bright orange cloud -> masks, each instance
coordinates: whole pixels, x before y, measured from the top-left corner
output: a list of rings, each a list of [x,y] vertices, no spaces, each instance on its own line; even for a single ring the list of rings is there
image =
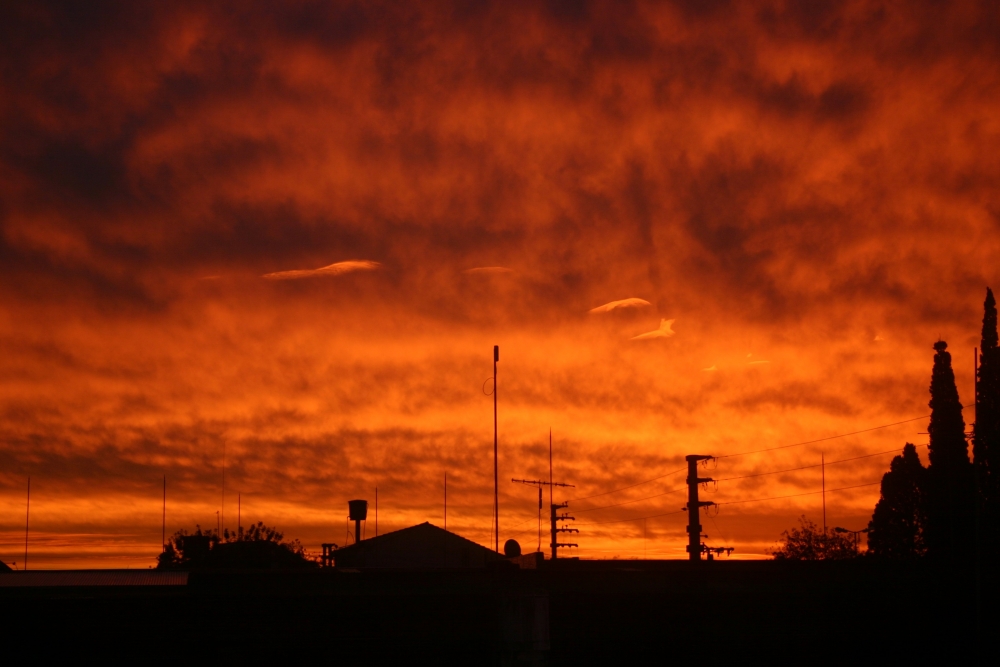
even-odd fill
[[[489,540],[492,499],[492,399],[482,394],[499,343],[500,478],[547,476],[547,429],[555,433],[556,476],[573,484],[582,557],[683,555],[682,479],[670,475],[689,453],[723,455],[822,438],[926,415],[933,342],[941,336],[955,352],[960,395],[968,402],[984,287],[997,284],[1000,127],[994,101],[1000,70],[987,7],[973,3],[524,3],[307,3],[115,4],[83,10],[52,2],[0,9],[0,377],[0,560],[22,558],[25,481],[30,474],[38,566],[151,562],[159,547],[162,479],[168,477],[168,530],[235,520],[237,496],[242,516],[275,524],[312,547],[343,538],[346,499],[380,495],[380,530],[440,519],[443,472],[449,476],[449,527],[483,544]],[[906,441],[925,442],[920,421],[828,441],[717,461],[719,515],[705,521],[711,540],[755,558],[803,513],[818,519],[821,452],[825,459],[829,522],[857,529],[868,521],[887,464]],[[535,546],[536,499],[529,488],[505,483],[501,488],[501,535]],[[633,344],[669,318],[682,322],[673,336]],[[335,275],[335,280],[260,280]]]

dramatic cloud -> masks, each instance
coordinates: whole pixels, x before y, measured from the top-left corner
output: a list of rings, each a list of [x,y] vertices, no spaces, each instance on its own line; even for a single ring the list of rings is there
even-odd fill
[[[0,561],[21,558],[26,478],[32,477],[32,524],[38,565],[150,564],[159,549],[163,475],[168,479],[167,529],[234,523],[238,496],[243,518],[274,523],[311,546],[344,540],[344,502],[379,492],[381,530],[439,518],[442,473],[449,475],[449,528],[487,544],[492,504],[493,398],[482,394],[495,343],[503,347],[497,379],[501,477],[548,475],[547,429],[554,431],[556,476],[576,485],[570,510],[607,506],[579,515],[581,557],[642,554],[644,522],[649,555],[684,556],[677,475],[687,453],[732,454],[815,440],[926,415],[933,342],[941,337],[954,349],[960,395],[971,403],[972,346],[977,345],[985,285],[1000,286],[1000,116],[995,112],[1000,66],[994,6],[986,2],[577,2],[249,2],[6,3],[0,11],[0,489]],[[712,544],[736,546],[736,556],[757,557],[801,514],[817,517],[820,469],[747,477],[828,461],[827,513],[839,526],[863,527],[877,498],[877,483],[893,454],[845,460],[925,442],[926,424],[916,421],[848,437],[716,461],[720,513],[706,521]],[[507,484],[500,487],[501,536],[536,545],[533,489]],[[629,341],[668,317],[684,326],[651,331],[657,341]],[[223,447],[227,462],[225,502],[220,485]]]
[[[662,319],[660,325],[656,330],[640,334],[632,337],[631,340],[646,340],[662,338],[669,338],[675,335],[675,333],[672,329],[672,325],[677,320],[671,319]]]
[[[327,276],[335,276],[358,271],[369,271],[378,269],[381,265],[377,262],[366,260],[349,260],[328,265],[321,268],[309,270],[291,270],[275,272],[264,274],[262,278],[273,280],[286,280]]]
[[[652,305],[648,301],[638,298],[633,297],[620,300],[613,301],[597,307],[593,308],[588,311],[591,314],[598,314],[614,312],[615,310],[644,308]]]

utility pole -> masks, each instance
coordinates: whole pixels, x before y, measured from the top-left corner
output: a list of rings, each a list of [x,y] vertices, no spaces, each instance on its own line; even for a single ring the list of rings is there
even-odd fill
[[[26,518],[25,543],[25,549],[23,569],[27,571],[28,555],[28,542],[29,530],[30,508],[30,475],[27,482]]]
[[[162,520],[162,550],[165,551],[166,542],[165,539],[165,529],[166,507],[166,477],[164,474],[163,481],[163,497]]]
[[[823,525],[824,531],[824,535],[826,535],[827,531],[826,506],[825,499],[825,454],[821,452],[821,463],[822,497]]]
[[[498,488],[498,437],[497,414],[497,386],[496,382],[497,370],[497,365],[499,358],[499,345],[494,345],[493,393],[494,399],[494,479],[495,485],[494,504],[495,546],[496,553],[500,554],[499,545],[499,534],[500,530],[499,525]]]
[[[698,478],[697,473],[698,461],[707,460],[714,457],[706,455],[687,455],[686,459],[688,466],[688,475],[687,479],[688,489],[688,504],[686,508],[689,514],[689,523],[687,530],[689,537],[687,548],[689,555],[689,561],[700,561],[702,552],[700,516],[700,508],[716,504],[710,501],[699,501],[698,490],[698,485],[705,482],[714,481],[710,478]]]
[[[558,510],[564,508],[568,508],[568,502],[557,504],[552,504],[550,521],[551,529],[551,538],[552,560],[557,560],[557,549],[560,547],[578,547],[578,544],[572,543],[559,543],[557,540],[557,533],[578,533],[580,530],[573,528],[564,528],[558,527],[558,522],[570,520],[575,521],[575,517],[570,516],[566,513],[558,514]]]
[[[556,558],[556,546],[578,546],[576,545],[556,544],[556,532],[580,532],[575,529],[558,529],[555,521],[568,520],[576,520],[572,517],[565,516],[557,518],[556,513],[557,508],[564,508],[568,506],[567,502],[560,505],[551,504],[552,522],[551,526],[552,558]],[[512,483],[520,483],[530,485],[537,486],[539,491],[539,534],[540,532],[540,517],[542,506],[542,486],[549,486],[551,491],[552,487],[561,487],[576,488],[572,484],[549,482],[539,480],[511,479]]]
[[[223,452],[222,475],[222,489],[221,508],[219,535],[221,540],[225,524],[224,519],[225,497],[225,482],[226,460],[226,441],[223,439]]]
[[[444,476],[444,529],[447,530],[447,474],[445,471]]]

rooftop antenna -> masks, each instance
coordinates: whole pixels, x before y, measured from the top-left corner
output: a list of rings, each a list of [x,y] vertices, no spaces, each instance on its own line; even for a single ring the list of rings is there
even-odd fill
[[[557,510],[568,507],[568,503],[563,503],[557,506],[553,500],[553,488],[557,486],[575,488],[572,484],[552,482],[552,435],[550,427],[549,440],[549,462],[550,474],[549,481],[518,479],[512,479],[511,482],[538,486],[539,492],[539,548],[540,546],[540,517],[542,506],[542,487],[547,485],[550,489],[551,537],[552,559],[557,558],[557,547],[562,546],[579,546],[575,544],[563,544],[557,543],[557,532],[579,532],[575,529],[558,528],[557,521],[576,520],[567,514],[557,515]]]
[[[827,531],[826,504],[825,501],[825,454],[821,451],[821,473],[822,495],[823,526],[825,535]]]
[[[541,518],[541,511],[543,507],[542,490],[542,486],[549,486],[551,496],[551,487],[555,486],[564,487],[571,487],[576,488],[572,484],[548,482],[539,480],[516,479],[512,478],[512,483],[519,483],[538,487],[538,510],[539,532],[539,550],[540,552]],[[555,532],[553,532],[553,541],[555,541]],[[563,528],[556,532],[564,532]],[[553,513],[556,507],[553,503]],[[557,507],[567,507],[564,504]],[[563,517],[557,520],[564,520]],[[566,545],[557,545],[560,546],[568,546]],[[553,531],[555,526],[553,523]]]
[[[224,515],[225,493],[225,479],[226,457],[226,442],[224,439],[223,444],[223,454],[222,477],[222,504],[221,509],[220,532],[220,539],[221,537],[221,530],[224,529]]]
[[[25,552],[23,566],[22,570],[27,570],[28,566],[28,542],[29,528],[30,506],[30,476],[28,476],[27,487],[26,517],[25,542]]]
[[[166,474],[163,477],[163,497],[162,520],[162,550],[165,551],[166,542],[165,537],[165,529],[166,507]]]
[[[496,553],[500,554],[499,545],[499,518],[498,495],[498,438],[497,415],[497,386],[496,382],[497,370],[497,363],[499,359],[499,346],[494,344],[494,362],[493,385],[494,410],[494,499],[495,548]]]

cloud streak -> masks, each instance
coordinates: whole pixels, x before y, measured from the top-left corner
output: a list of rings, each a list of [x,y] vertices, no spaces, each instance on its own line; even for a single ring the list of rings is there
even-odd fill
[[[381,264],[377,262],[368,260],[348,260],[331,264],[317,269],[307,270],[288,270],[264,274],[262,277],[269,280],[293,280],[309,278],[336,276],[361,271],[373,271],[381,268]]]
[[[641,309],[652,305],[648,301],[638,298],[632,297],[624,299],[613,301],[597,307],[593,308],[588,311],[591,314],[597,314],[610,313],[616,310]]]

